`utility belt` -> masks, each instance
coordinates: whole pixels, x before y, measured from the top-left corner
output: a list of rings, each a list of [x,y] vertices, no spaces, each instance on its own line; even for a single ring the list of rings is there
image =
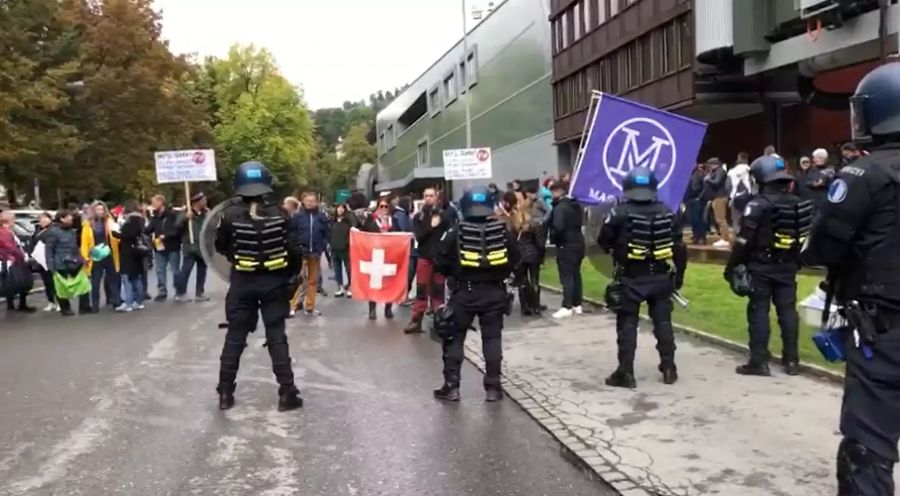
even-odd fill
[[[483,281],[479,280],[469,281],[457,280],[453,288],[455,290],[464,290],[470,293],[473,289],[480,288],[506,288],[505,281],[503,280],[485,280]]]
[[[844,312],[848,321],[858,334],[861,341],[868,344],[874,344],[877,340],[878,336],[893,331],[900,330],[900,311],[871,302],[867,301],[862,302],[854,300],[847,303],[844,308]]]
[[[758,262],[768,264],[791,263],[797,263],[798,259],[798,253],[793,250],[788,251],[771,249],[765,249],[754,254],[752,258]]]
[[[644,262],[628,262],[617,267],[616,275],[619,277],[636,278],[657,275],[667,275],[672,272],[672,268],[667,262],[659,261],[648,261]]]

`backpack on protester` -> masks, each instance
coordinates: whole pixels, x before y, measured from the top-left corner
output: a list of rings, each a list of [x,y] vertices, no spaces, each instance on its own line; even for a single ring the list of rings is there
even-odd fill
[[[734,208],[742,212],[752,197],[752,193],[745,181],[739,181],[735,190],[735,193],[732,202],[733,208]]]

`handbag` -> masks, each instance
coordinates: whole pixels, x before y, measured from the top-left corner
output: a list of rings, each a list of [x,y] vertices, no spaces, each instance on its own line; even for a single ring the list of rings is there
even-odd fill
[[[8,298],[18,295],[30,292],[34,283],[30,267],[27,262],[18,262],[4,261],[0,263],[0,295]]]

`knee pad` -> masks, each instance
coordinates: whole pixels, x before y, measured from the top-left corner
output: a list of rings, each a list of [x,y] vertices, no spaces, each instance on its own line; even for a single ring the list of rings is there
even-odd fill
[[[837,456],[837,473],[839,492],[839,496],[853,496],[886,495],[893,494],[893,479],[892,475],[894,462],[880,456],[858,441],[844,437],[840,444]]]

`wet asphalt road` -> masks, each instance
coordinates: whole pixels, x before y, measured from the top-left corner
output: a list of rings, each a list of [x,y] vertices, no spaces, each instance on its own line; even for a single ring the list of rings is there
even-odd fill
[[[409,311],[401,310],[396,321],[367,321],[365,303],[327,298],[320,300],[323,317],[289,320],[289,334],[297,379],[307,405],[302,411],[278,413],[276,389],[260,333],[252,335],[239,372],[236,408],[225,413],[217,410],[214,390],[223,331],[215,328],[222,315],[223,286],[217,283],[213,302],[202,304],[153,304],[144,312],[128,314],[110,313],[65,319],[55,315],[8,315],[0,308],[0,496],[43,495],[211,495],[224,496],[399,495],[615,495],[604,483],[591,480],[564,458],[557,443],[509,399],[497,405],[484,403],[480,372],[467,363],[464,370],[462,403],[446,405],[431,399],[431,390],[440,384],[440,347],[424,336],[406,336],[401,332]]]

